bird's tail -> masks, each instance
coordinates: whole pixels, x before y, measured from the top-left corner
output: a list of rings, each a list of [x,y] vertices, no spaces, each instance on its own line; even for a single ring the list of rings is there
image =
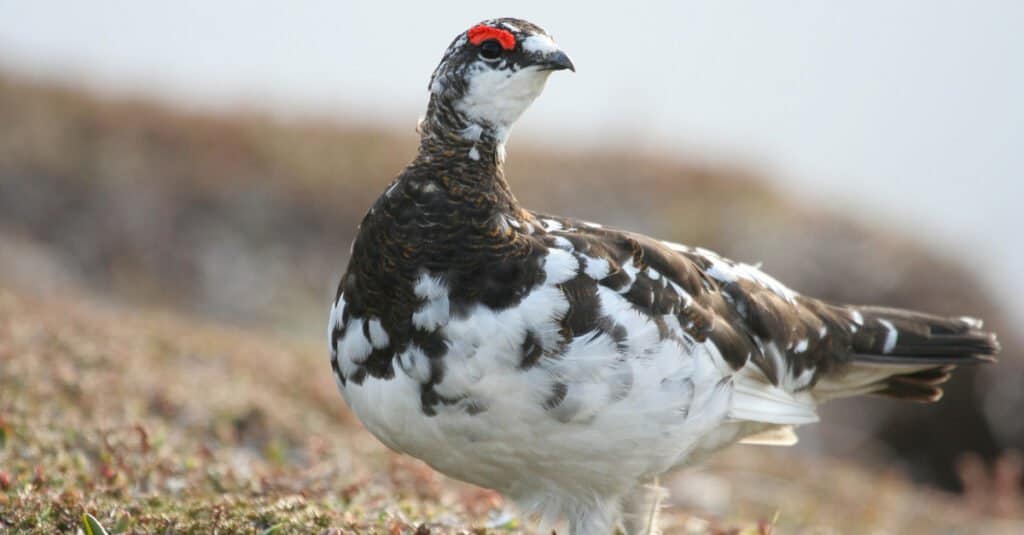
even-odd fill
[[[820,380],[811,391],[820,400],[871,393],[901,399],[923,402],[935,402],[943,396],[941,385],[948,381],[955,366],[994,362],[1000,346],[994,333],[983,331],[981,320],[968,317],[944,317],[907,310],[879,307],[847,306],[840,307],[842,315],[852,318],[851,352],[847,364]]]

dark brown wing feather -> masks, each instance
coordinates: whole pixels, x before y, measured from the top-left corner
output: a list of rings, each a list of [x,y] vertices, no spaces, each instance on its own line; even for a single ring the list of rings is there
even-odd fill
[[[638,310],[662,326],[668,314],[676,317],[686,336],[697,342],[712,341],[730,366],[737,370],[753,363],[772,384],[795,390],[812,389],[823,378],[841,382],[847,370],[855,363],[890,368],[895,375],[883,374],[876,384],[849,384],[851,394],[871,391],[888,396],[917,400],[933,400],[942,394],[938,386],[949,378],[952,365],[990,361],[999,348],[995,335],[981,330],[981,322],[968,318],[951,318],[898,309],[832,304],[797,294],[752,266],[725,259],[709,251],[660,241],[638,234],[600,227],[570,219],[534,214],[538,221],[546,221],[549,235],[567,240],[574,249],[587,257],[608,262],[611,267],[599,283],[621,293]],[[667,329],[661,329],[666,336],[673,334]]]

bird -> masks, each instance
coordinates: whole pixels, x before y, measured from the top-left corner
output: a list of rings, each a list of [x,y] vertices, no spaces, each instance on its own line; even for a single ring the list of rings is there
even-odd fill
[[[418,126],[419,146],[416,156],[382,193],[362,220],[329,314],[328,339],[333,377],[347,403],[366,429],[390,449],[418,458],[448,476],[502,493],[544,532],[564,522],[572,535],[658,533],[658,510],[664,494],[659,479],[735,443],[789,445],[795,441],[794,427],[818,422],[817,406],[833,399],[872,394],[923,402],[937,401],[955,366],[995,361],[998,338],[973,317],[948,317],[904,309],[831,303],[797,293],[757,267],[712,252],[590,222],[527,210],[515,197],[504,174],[505,148],[512,125],[539,95],[553,72],[576,70],[572,61],[545,29],[519,18],[483,20],[455,37],[430,78],[428,107]]]

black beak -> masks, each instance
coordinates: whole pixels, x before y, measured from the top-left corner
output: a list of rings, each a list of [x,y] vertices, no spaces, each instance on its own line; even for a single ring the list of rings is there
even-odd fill
[[[560,50],[543,55],[536,63],[544,70],[549,70],[554,71],[567,69],[575,72],[575,68],[570,58],[563,52]]]

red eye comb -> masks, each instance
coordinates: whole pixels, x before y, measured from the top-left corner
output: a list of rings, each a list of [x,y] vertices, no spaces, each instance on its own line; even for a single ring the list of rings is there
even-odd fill
[[[477,25],[470,29],[467,33],[469,41],[475,45],[479,45],[483,42],[492,39],[497,40],[504,50],[511,50],[515,47],[516,41],[515,36],[509,31],[484,25]]]

